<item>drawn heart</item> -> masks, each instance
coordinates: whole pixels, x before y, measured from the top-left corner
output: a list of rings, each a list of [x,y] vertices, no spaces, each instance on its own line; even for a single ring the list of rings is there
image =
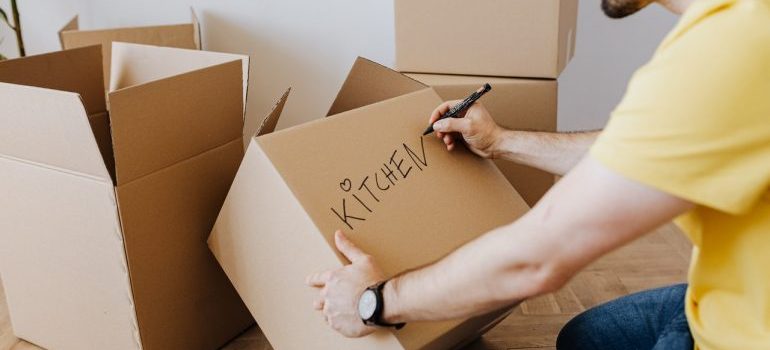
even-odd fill
[[[339,184],[341,189],[346,192],[350,191],[352,187],[352,183],[350,179],[348,178],[346,178]]]

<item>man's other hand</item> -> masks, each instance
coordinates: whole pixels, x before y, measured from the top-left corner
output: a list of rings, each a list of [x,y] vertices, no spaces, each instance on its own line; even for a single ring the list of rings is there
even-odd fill
[[[352,263],[338,269],[321,272],[308,276],[306,282],[310,286],[320,289],[318,298],[313,304],[314,309],[321,311],[330,327],[347,337],[360,337],[370,334],[376,329],[364,324],[358,311],[358,303],[361,295],[368,287],[385,279],[384,273],[377,265],[372,257],[361,250],[344,235],[339,229],[335,234],[335,243],[338,249]]]

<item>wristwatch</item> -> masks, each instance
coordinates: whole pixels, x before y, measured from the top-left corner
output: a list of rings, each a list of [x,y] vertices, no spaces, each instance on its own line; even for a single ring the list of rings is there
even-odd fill
[[[384,300],[382,292],[383,289],[388,280],[385,280],[369,287],[363,292],[359,300],[358,308],[360,317],[365,325],[369,326],[392,327],[398,330],[404,327],[406,323],[391,324],[384,322],[382,319],[384,307]]]

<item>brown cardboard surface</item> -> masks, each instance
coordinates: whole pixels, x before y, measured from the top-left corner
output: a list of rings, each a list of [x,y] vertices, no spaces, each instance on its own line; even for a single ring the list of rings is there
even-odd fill
[[[490,77],[421,74],[406,74],[411,77],[433,87],[443,100],[464,99],[471,92],[488,82],[494,87],[481,100],[497,123],[507,129],[557,132],[557,114],[558,84],[557,80],[537,79],[522,79]],[[506,177],[531,207],[547,192],[554,183],[554,176],[543,171],[504,160],[496,160],[495,162]]]
[[[221,64],[239,60],[242,67],[242,91],[244,114],[248,89],[249,63],[249,56],[243,55],[206,51],[188,50],[137,44],[121,43],[113,43],[112,56],[113,63],[112,68],[112,78],[108,91],[113,92],[121,89],[183,74]]]
[[[333,115],[412,92],[425,89],[425,85],[367,59],[358,57],[355,61],[348,76],[342,86],[327,115]]]
[[[106,87],[110,80],[111,51],[113,42],[121,42],[189,49],[201,49],[200,42],[200,29],[193,11],[191,23],[185,24],[120,28],[89,30],[79,30],[76,17],[61,29],[59,33],[62,49],[69,49],[95,45],[102,45],[103,52],[104,82]]]
[[[79,96],[74,93],[12,84],[0,83],[0,139],[0,156],[45,165],[52,168],[102,179],[110,179],[90,127],[86,112]]]
[[[208,235],[242,157],[243,102],[248,65],[240,55],[219,56],[221,62],[191,59],[179,66],[197,67],[190,71],[155,74],[153,78],[113,92],[112,116],[104,112],[89,114],[79,93],[103,96],[102,82],[80,67],[92,68],[90,73],[101,77],[99,48],[78,49],[0,63],[0,82],[5,74],[12,81],[50,88],[0,83],[0,190],[8,194],[9,201],[0,201],[0,263],[15,335],[37,344],[58,349],[109,348],[119,349],[216,349],[254,322],[205,244]],[[161,59],[150,53],[150,46],[121,44],[122,52],[130,57],[153,57],[145,65]],[[208,53],[158,47],[154,54],[168,59],[180,59],[196,54],[212,57]],[[112,145],[114,144],[120,182],[116,190],[108,167],[112,167]],[[40,69],[69,69],[69,72],[51,71],[51,78],[23,71],[49,65]],[[130,157],[139,152],[153,167],[132,166]],[[54,90],[60,86],[77,92]],[[83,83],[69,80],[90,81],[85,90]],[[72,57],[84,57],[83,63]],[[143,55],[134,55],[134,48]]]
[[[74,50],[40,55],[4,61],[0,65],[0,82],[39,87],[56,90],[73,92],[79,94],[83,101],[87,114],[106,112],[105,98],[102,83],[101,60],[101,50],[98,45]]]
[[[279,99],[271,110],[271,111],[263,120],[260,126],[256,130],[256,136],[259,136],[271,133],[275,130],[280,117],[291,90],[289,87]]]
[[[243,155],[242,137],[238,133],[231,142],[118,188],[117,192],[139,326],[145,348],[166,349],[214,349],[237,335],[253,321],[205,243]]]
[[[557,65],[563,70],[569,62],[574,57],[576,42],[578,4],[578,0],[569,0],[567,1],[560,1],[559,13],[560,17],[558,36],[558,46],[560,49]]]
[[[62,34],[63,32],[67,31],[71,31],[78,30],[79,28],[79,16],[75,15],[71,20],[60,29],[58,33],[59,35],[60,44],[61,48],[65,48],[64,38]]]
[[[419,1],[395,0],[396,66],[398,70],[406,72],[522,77],[556,78],[566,66],[574,51],[577,10],[577,0],[493,0],[478,2],[471,2],[463,0],[425,0]]]
[[[106,112],[95,114],[88,116],[89,122],[103,160],[107,170],[114,184],[115,174],[115,164],[112,143],[109,114]]]
[[[313,122],[262,137],[257,140],[298,200],[329,243],[333,247],[333,232],[339,228],[347,230],[350,238],[366,251],[376,257],[387,274],[393,274],[434,261],[486,231],[510,222],[527,210],[527,206],[490,162],[482,160],[466,151],[450,153],[435,138],[421,138],[421,131],[425,126],[425,118],[441,101],[431,89],[424,90],[347,112],[319,122]],[[406,349],[420,349],[449,329],[456,326],[459,321],[414,324],[395,334]],[[452,220],[459,213],[474,220]],[[486,179],[469,183],[467,179]]]
[[[329,328],[322,316],[313,312],[309,306],[317,296],[317,292],[304,286],[305,274],[342,265],[306,213],[256,141],[251,141],[241,166],[209,240],[209,246],[274,348],[279,349],[323,349],[356,350],[369,348],[384,349],[402,349],[394,336],[389,332],[381,331],[370,337],[343,341],[341,336]]]
[[[4,194],[0,206],[0,263],[14,334],[46,348],[61,349],[141,349],[134,319],[134,313],[113,187],[110,179],[99,179],[60,172],[45,166],[0,156],[0,193]],[[1,100],[7,96],[4,90],[0,95]],[[6,103],[0,102],[0,108],[7,107]],[[0,125],[9,125],[4,121],[0,121]]]
[[[241,136],[243,124],[242,87],[242,63],[238,60],[115,91],[110,93],[112,134],[115,151],[117,181],[118,185],[126,183],[225,143]]]
[[[309,306],[317,293],[301,283],[307,274],[340,265],[343,259],[333,248],[332,233],[342,227],[356,243],[377,258],[388,274],[392,274],[436,260],[453,249],[494,227],[510,222],[527,210],[526,205],[491,162],[480,159],[465,151],[447,153],[436,139],[419,137],[429,114],[441,100],[435,92],[412,80],[369,61],[358,59],[332,110],[349,110],[332,117],[258,137],[252,143],[209,239],[209,246],[274,347],[284,349],[328,348],[341,349],[379,348],[394,349],[444,348],[474,335],[495,319],[495,315],[476,319],[429,323],[415,323],[396,333],[379,332],[374,336],[351,340],[332,332]],[[303,324],[303,337],[298,337],[286,324]],[[487,181],[467,183],[467,178],[483,178]],[[370,88],[375,92],[360,91]]]

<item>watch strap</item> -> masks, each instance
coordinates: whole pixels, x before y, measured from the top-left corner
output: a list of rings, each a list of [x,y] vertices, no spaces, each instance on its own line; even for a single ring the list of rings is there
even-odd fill
[[[390,280],[384,280],[367,288],[367,290],[373,291],[376,298],[376,306],[375,310],[373,314],[369,319],[363,320],[365,324],[372,326],[388,327],[397,329],[398,330],[404,327],[406,323],[400,323],[394,324],[388,323],[382,320],[384,311],[384,301],[383,290],[386,284]]]

